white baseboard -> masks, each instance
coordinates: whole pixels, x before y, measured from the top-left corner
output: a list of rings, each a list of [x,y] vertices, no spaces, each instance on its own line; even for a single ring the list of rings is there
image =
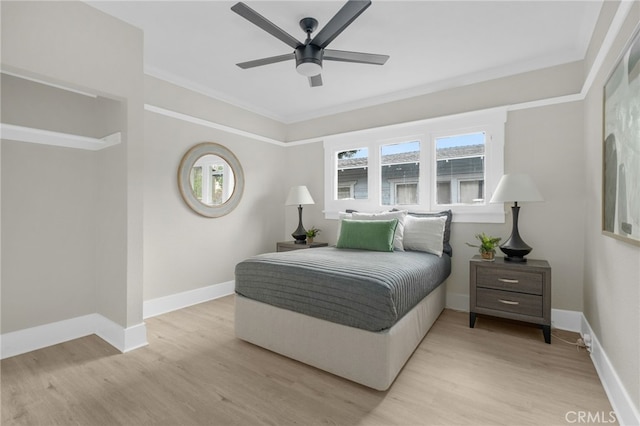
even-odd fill
[[[0,338],[0,358],[3,359],[90,335],[95,334],[122,352],[126,352],[147,345],[146,328],[144,323],[131,327],[125,328],[99,314],[91,314],[3,334]]]
[[[124,328],[100,315],[96,315],[96,321],[95,334],[110,344],[123,353],[148,345],[146,335],[146,325],[143,323],[130,327]]]
[[[640,425],[640,414],[632,399],[620,379],[598,339],[585,317],[582,315],[581,328],[581,335],[589,334],[591,337],[591,358],[604,389],[615,412],[619,425]]]
[[[120,351],[124,353],[147,345],[146,327],[144,323],[125,328],[101,315],[94,313],[70,319],[42,325],[0,335],[0,359],[3,359],[90,335],[95,334]],[[228,295],[233,294],[235,289],[235,282],[231,281],[143,302],[143,317],[147,318]]]
[[[233,294],[235,290],[235,280],[226,282],[167,296],[149,300],[143,303],[143,318],[149,318],[183,308],[215,299]]]

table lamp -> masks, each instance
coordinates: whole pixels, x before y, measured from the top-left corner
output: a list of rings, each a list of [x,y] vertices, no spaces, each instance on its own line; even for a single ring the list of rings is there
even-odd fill
[[[507,174],[502,176],[492,197],[489,203],[513,202],[512,211],[513,223],[511,236],[500,246],[501,251],[506,255],[505,261],[516,262],[526,262],[525,256],[531,252],[532,248],[525,243],[519,235],[518,224],[519,207],[517,202],[533,202],[544,201],[530,176],[523,174]]]
[[[306,231],[302,223],[302,216],[303,204],[314,204],[314,201],[306,186],[293,186],[290,190],[285,205],[298,205],[298,209],[299,221],[297,229],[291,234],[294,238],[296,244],[306,244]]]

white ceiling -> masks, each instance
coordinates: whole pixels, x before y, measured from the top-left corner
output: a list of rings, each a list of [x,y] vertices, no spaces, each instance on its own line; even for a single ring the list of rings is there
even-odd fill
[[[384,66],[325,61],[322,75],[324,86],[309,88],[307,78],[296,73],[294,60],[243,70],[234,65],[239,62],[290,53],[291,48],[230,10],[234,1],[129,1],[87,2],[92,6],[142,29],[144,33],[144,66],[147,73],[286,123],[294,122],[439,90],[583,59],[602,4],[602,0],[532,1],[409,1],[373,0],[373,4],[330,44],[328,48],[391,55]],[[265,1],[247,0],[246,4],[301,41],[306,37],[297,23],[304,17],[310,16],[319,20],[319,30],[342,6],[345,1]]]

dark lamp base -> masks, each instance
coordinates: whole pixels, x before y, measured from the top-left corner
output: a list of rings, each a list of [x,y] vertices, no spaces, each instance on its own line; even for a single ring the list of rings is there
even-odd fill
[[[302,205],[299,205],[298,209],[299,217],[299,221],[297,229],[291,234],[294,239],[296,244],[306,244],[306,231],[302,223]]]
[[[524,247],[517,247],[519,248],[501,246],[500,249],[505,255],[505,261],[516,263],[522,263],[528,261],[524,256],[528,255],[532,249],[525,244]]]
[[[500,250],[505,254],[505,261],[516,263],[524,263],[527,261],[524,256],[528,255],[533,249],[525,243],[519,235],[518,226],[518,216],[520,207],[516,205],[512,207],[513,223],[512,233],[508,240],[506,241],[500,246]]]

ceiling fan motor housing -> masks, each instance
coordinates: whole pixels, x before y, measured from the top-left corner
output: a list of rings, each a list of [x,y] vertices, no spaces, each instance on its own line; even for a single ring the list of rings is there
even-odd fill
[[[313,44],[306,44],[295,49],[296,68],[300,74],[310,77],[317,75],[322,71],[322,64],[323,51],[324,50]]]

